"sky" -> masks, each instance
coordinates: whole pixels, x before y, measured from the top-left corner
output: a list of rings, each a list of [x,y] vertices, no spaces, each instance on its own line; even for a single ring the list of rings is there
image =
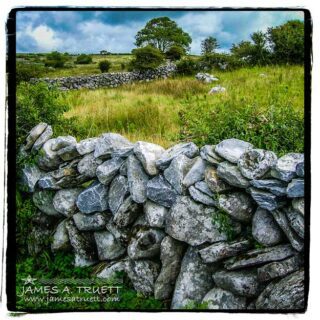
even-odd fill
[[[256,31],[266,31],[268,27],[277,26],[282,24],[289,20],[296,19],[303,20],[303,12],[299,11],[17,11],[17,52],[22,53],[50,52],[56,50],[61,52],[78,53],[97,53],[104,49],[114,53],[128,53],[134,48],[135,34],[144,27],[147,21],[156,17],[167,16],[173,20],[186,32],[192,37],[191,49],[190,53],[199,54],[201,50],[201,41],[209,36],[216,37],[220,45],[219,51],[228,51],[233,43],[237,43],[243,40],[249,40],[252,33]]]

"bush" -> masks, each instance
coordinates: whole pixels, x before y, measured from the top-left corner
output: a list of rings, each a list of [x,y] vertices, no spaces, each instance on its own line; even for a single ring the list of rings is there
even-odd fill
[[[167,59],[172,60],[170,61],[175,61],[180,60],[185,53],[184,49],[179,46],[172,46],[165,54]]]
[[[88,64],[92,63],[92,57],[89,55],[84,54],[80,54],[76,59],[75,64]]]
[[[50,67],[56,68],[60,68],[64,67],[65,62],[69,60],[69,56],[67,53],[63,54],[56,51],[47,54],[45,62],[45,66]]]
[[[177,74],[184,75],[192,75],[196,73],[201,70],[201,66],[200,66],[199,62],[196,61],[190,58],[189,58],[181,60],[178,64],[177,62]]]
[[[16,69],[16,83],[18,84],[23,81],[27,82],[32,78],[39,78],[43,76],[48,70],[48,69],[41,65],[36,64],[18,63],[17,62]]]
[[[160,50],[150,45],[149,45],[145,47],[132,50],[132,54],[136,57],[131,61],[131,68],[135,70],[142,70],[142,71],[150,69],[154,69],[158,67],[164,61],[164,57]]]
[[[104,61],[100,61],[99,64],[99,68],[102,73],[104,72],[108,72],[111,66],[111,62],[107,60],[102,60]]]
[[[233,55],[226,54],[222,53],[213,53],[211,54],[205,55],[200,59],[200,63],[203,69],[205,69],[209,70],[215,68],[229,71],[232,70],[245,66],[247,64],[245,60],[240,59]]]

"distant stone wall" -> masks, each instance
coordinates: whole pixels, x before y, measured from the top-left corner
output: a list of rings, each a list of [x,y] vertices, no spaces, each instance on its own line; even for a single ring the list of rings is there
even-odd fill
[[[25,156],[31,152],[38,155],[36,164],[26,166],[23,171],[22,183],[26,191],[33,193],[33,201],[39,211],[34,218],[29,249],[30,254],[40,253],[49,234],[53,234],[51,246],[52,251],[73,251],[75,266],[86,266],[106,262],[96,277],[109,279],[115,276],[116,271],[125,271],[137,292],[163,300],[171,300],[171,309],[183,308],[192,303],[206,303],[207,308],[224,310],[237,309],[268,309],[295,310],[304,308],[304,154],[291,153],[279,158],[271,151],[256,149],[249,143],[235,139],[227,139],[214,146],[209,144],[199,149],[193,142],[180,143],[166,150],[158,145],[141,141],[133,143],[116,133],[106,133],[97,138],[91,138],[77,142],[75,138],[68,136],[52,138],[53,132],[49,125],[41,123],[31,131],[21,152]]]
[[[136,81],[150,81],[156,79],[162,78],[166,78],[170,76],[174,73],[176,69],[176,65],[172,63],[168,63],[170,64],[163,65],[154,70],[140,71],[127,72],[109,73],[104,73],[95,75],[85,76],[64,77],[56,78],[49,78],[31,79],[32,83],[43,81],[51,85],[57,85],[60,89],[65,90],[87,88],[91,89],[95,89],[101,87],[115,87]]]

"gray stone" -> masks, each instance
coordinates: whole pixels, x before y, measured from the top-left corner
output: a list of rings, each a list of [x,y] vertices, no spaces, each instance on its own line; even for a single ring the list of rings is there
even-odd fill
[[[207,166],[205,170],[205,180],[208,186],[213,193],[222,193],[230,190],[232,187],[226,183],[220,178],[219,177],[217,173],[217,169],[211,166]]]
[[[270,263],[263,266],[257,269],[258,280],[261,282],[266,282],[277,278],[284,277],[293,272],[297,271],[303,263],[302,258],[297,255],[296,255],[287,259],[280,261]]]
[[[80,174],[85,176],[89,178],[95,178],[96,176],[96,171],[99,165],[101,165],[103,160],[95,158],[92,152],[88,154],[86,154],[79,162],[77,166],[77,169]]]
[[[71,248],[68,231],[66,227],[66,224],[67,220],[62,220],[58,225],[53,235],[53,238],[51,244],[51,249],[53,252],[62,250],[65,251],[70,249]]]
[[[209,263],[211,263],[219,261],[223,259],[237,255],[240,253],[244,252],[251,248],[252,246],[249,240],[241,239],[243,240],[239,240],[231,242],[221,242],[215,243],[211,245],[200,250],[199,249],[199,253],[204,262]]]
[[[114,178],[110,186],[109,193],[109,206],[112,213],[115,214],[123,203],[126,196],[129,195],[129,191],[127,178],[119,175],[118,176]]]
[[[119,170],[120,175],[125,176],[127,176],[127,165],[126,160],[121,166]]]
[[[300,214],[304,216],[304,198],[294,198],[292,201],[292,205],[294,209],[300,213]]]
[[[305,174],[304,166],[304,162],[301,162],[297,164],[296,169],[296,173],[298,176],[299,177],[303,178]]]
[[[273,179],[266,179],[264,180],[254,180],[250,181],[250,183],[253,187],[264,190],[268,191],[277,196],[286,196],[287,190],[286,192],[287,186],[287,184],[279,180]]]
[[[214,76],[207,73],[200,73],[200,72],[196,74],[195,78],[200,81],[202,81],[206,83],[209,83],[220,80]]]
[[[261,286],[258,281],[257,274],[255,271],[251,271],[246,270],[240,271],[226,271],[222,270],[214,273],[213,278],[216,285],[225,290],[227,290],[235,294],[240,296],[244,296],[250,298],[258,296],[261,290]]]
[[[261,208],[271,211],[284,206],[286,203],[286,198],[282,197],[279,197],[269,192],[255,188],[252,187],[248,189],[252,197]]]
[[[165,207],[157,204],[151,201],[146,201],[144,205],[144,209],[145,217],[148,223],[151,227],[156,227],[161,228],[165,227],[165,221],[168,214],[168,209]]]
[[[225,160],[222,158],[214,151],[216,146],[214,145],[204,145],[200,150],[200,155],[203,160],[205,160],[210,163],[216,165]]]
[[[189,186],[189,191],[191,198],[197,202],[199,202],[208,206],[215,206],[216,204],[216,203],[211,195],[211,197],[207,195],[207,194],[200,191],[195,186],[191,186],[190,188]]]
[[[76,147],[75,143],[74,145],[71,145],[58,150],[57,153],[63,161],[69,161],[80,156],[76,148]]]
[[[75,255],[75,267],[79,267],[90,266],[97,262],[97,257],[95,247],[94,240],[91,234],[89,233],[80,232],[76,227],[72,220],[68,220],[66,223],[66,227],[68,231],[68,233],[71,245],[73,247]]]
[[[51,230],[39,225],[34,225],[29,231],[26,238],[26,242],[27,246],[28,254],[32,256],[35,256],[42,252],[46,247],[46,242],[47,244],[48,239],[51,235],[52,231]]]
[[[252,144],[249,143],[241,140],[232,138],[233,139],[228,139],[224,140],[218,144],[215,148],[215,152],[223,158],[231,162],[236,164],[242,155],[244,153],[249,150],[253,148]]]
[[[58,168],[58,166],[62,163],[62,159],[58,156],[57,152],[51,150],[51,146],[55,143],[55,139],[50,139],[44,143],[40,151],[40,154],[38,158],[38,164],[40,168],[47,171],[50,170]]]
[[[115,224],[119,227],[125,227],[133,223],[142,211],[141,207],[136,203],[133,200],[131,196],[127,197],[129,198],[126,198],[117,211],[114,215],[113,220]]]
[[[150,296],[154,294],[154,285],[157,278],[159,274],[160,269],[160,265],[156,262],[147,260],[129,260],[128,265],[128,269],[127,273],[132,283],[135,290],[145,296]]]
[[[219,177],[226,181],[229,185],[241,188],[246,188],[250,186],[250,184],[249,180],[243,177],[238,167],[237,166],[225,161],[226,162],[223,162],[218,165],[217,174]]]
[[[126,253],[126,248],[122,246],[119,242],[114,236],[113,234],[108,231],[96,231],[98,232],[94,232],[94,237],[96,242],[99,260],[114,260],[119,258],[124,255],[125,251]]]
[[[204,178],[204,173],[206,168],[206,164],[204,160],[200,157],[199,156],[189,171],[185,176],[183,180],[183,185],[187,187],[189,187],[199,181],[203,180]]]
[[[212,221],[215,214],[215,208],[208,208],[201,204],[196,203],[188,197],[184,197],[178,197],[176,202],[170,209],[166,222],[166,233],[176,239],[187,243],[193,246],[199,245],[206,242],[212,243],[214,242],[227,240],[227,235],[224,233],[220,233]]]
[[[169,166],[169,167],[164,170],[164,176],[166,179],[172,186],[176,191],[177,193],[181,195],[185,194],[186,188],[182,183],[185,176],[189,171],[193,165],[195,161],[195,159],[189,159],[186,155],[182,154],[174,158],[171,162]]]
[[[58,186],[57,183],[56,179],[55,179],[50,175],[44,175],[46,176],[42,176],[38,181],[38,187],[42,189],[53,190],[58,190],[62,188]]]
[[[214,196],[214,194],[208,186],[208,184],[204,181],[200,181],[198,182],[193,186],[196,188],[196,189],[209,196],[212,197]]]
[[[304,179],[294,179],[288,184],[287,191],[287,196],[290,198],[297,198],[304,197]]]
[[[247,151],[242,154],[238,161],[238,166],[243,176],[249,179],[258,179],[264,176],[269,170],[275,166],[277,158],[274,152],[260,149],[252,149]]]
[[[165,236],[165,233],[163,231],[155,229],[149,229],[147,230],[142,230],[137,233],[131,240],[128,246],[127,251],[130,258],[135,260],[137,259],[152,258],[160,254],[160,245],[162,240]]]
[[[129,190],[133,200],[134,201],[138,203],[143,203],[146,201],[147,197],[146,193],[147,185],[149,178],[138,159],[133,155],[130,155],[127,160],[127,174],[128,178]]]
[[[40,123],[34,127],[32,129],[26,139],[26,143],[24,147],[24,150],[28,150],[31,149],[36,140],[38,139],[45,130],[47,128],[48,124],[42,122]]]
[[[172,160],[179,155],[183,154],[184,155],[189,158],[192,158],[199,154],[199,150],[198,148],[194,143],[191,142],[187,143],[180,143],[166,150],[156,162],[156,166],[161,170],[163,170],[167,168]]]
[[[146,142],[138,141],[134,146],[134,153],[138,159],[142,164],[145,170],[148,174],[153,176],[158,174],[159,172],[156,166],[156,160],[158,160],[165,150],[165,149],[158,145]]]
[[[258,298],[256,302],[256,309],[261,309],[265,310],[267,309],[278,310],[276,309],[284,310],[288,310],[292,311],[301,309],[302,311],[305,307],[305,303],[304,299],[305,293],[304,283],[305,281],[304,272],[303,270],[297,271],[280,280],[279,282],[271,282],[265,289]]]
[[[252,218],[255,208],[254,204],[250,196],[245,193],[241,192],[234,192],[227,194],[223,194],[218,197],[217,202],[218,207],[238,221],[245,222],[250,222]]]
[[[176,192],[172,187],[163,177],[163,176],[160,175],[148,181],[147,186],[147,198],[160,205],[170,208],[173,204],[175,201],[177,197],[177,193]]]
[[[81,231],[94,231],[101,230],[105,229],[107,222],[110,218],[111,217],[106,214],[100,213],[95,213],[91,215],[88,215],[80,213],[75,213],[72,217],[77,228]]]
[[[266,263],[275,261],[279,261],[292,256],[296,254],[296,252],[289,244],[280,245],[261,249],[254,249],[247,252],[236,257],[229,258],[225,261],[224,266],[227,270],[234,270],[242,268],[246,268],[254,266],[261,265]]]
[[[283,234],[281,230],[270,212],[262,208],[258,208],[253,217],[252,222],[252,235],[256,241],[266,246],[272,246],[280,243],[283,239]]]
[[[56,210],[60,213],[67,217],[71,216],[71,215],[77,211],[76,202],[78,196],[82,191],[84,189],[76,188],[74,189],[65,189],[57,191],[53,199],[53,205]]]
[[[55,208],[53,204],[53,201],[55,193],[53,191],[45,190],[41,190],[33,193],[33,201],[36,207],[41,211],[49,215],[58,216],[62,216]]]
[[[133,148],[133,144],[127,140],[127,139],[120,135],[115,133],[107,133],[101,135],[96,143],[95,147],[94,156],[97,158],[101,158],[103,159],[110,158],[113,153],[117,151],[117,152],[121,153],[121,151],[126,151]]]
[[[57,151],[68,146],[74,145],[76,144],[76,140],[74,137],[70,136],[60,136],[56,138],[55,137],[55,141],[51,148],[53,152],[54,151]]]
[[[121,166],[124,161],[122,158],[113,158],[111,159],[106,161],[97,167],[96,172],[96,174],[100,182],[106,185],[108,185],[117,174],[118,173]]]
[[[179,275],[176,282],[172,300],[171,305],[171,309],[180,309],[193,302],[200,303],[206,294],[214,285],[212,277],[212,273],[215,269],[215,267],[211,265],[205,264],[201,259],[196,248],[190,246],[184,256],[182,261]]]
[[[79,154],[82,155],[88,154],[94,152],[96,144],[98,140],[98,138],[90,138],[82,140],[78,143],[77,143],[76,147]]]
[[[108,187],[100,183],[95,182],[95,183],[80,193],[78,197],[76,202],[77,206],[82,213],[89,213],[106,211],[108,208]]]
[[[229,291],[224,290],[220,288],[216,287],[216,288],[211,289],[205,296],[202,301],[202,303],[207,303],[208,309],[211,310],[242,310],[246,309],[246,298],[244,297],[240,297],[235,295]]]
[[[106,225],[106,229],[111,233],[113,234],[113,235],[116,239],[118,241],[125,246],[127,246],[131,236],[131,230],[130,230],[126,228],[121,228],[118,226],[110,219],[107,223]]]
[[[271,171],[271,175],[276,178],[284,181],[288,182],[298,175],[296,173],[296,168],[299,163],[303,163],[304,161],[304,156],[303,154],[295,153],[290,153],[278,159],[277,163],[273,170]]]
[[[120,260],[120,261],[108,263],[106,267],[105,267],[100,271],[96,274],[96,277],[102,279],[104,279],[111,282],[113,285],[113,283],[117,283],[118,278],[117,275],[120,272],[127,272],[128,266],[128,260]]]
[[[162,265],[160,273],[155,283],[154,293],[155,299],[162,300],[170,299],[173,292],[174,288],[180,269],[185,247],[184,243],[178,241],[174,239],[167,235],[161,242],[160,253],[161,265]]]
[[[293,230],[297,233],[299,237],[304,238],[304,226],[305,228],[304,221],[304,216],[303,216],[297,211],[290,207],[291,208],[289,208],[285,210],[289,223]]]
[[[35,165],[25,165],[23,169],[22,170],[21,183],[23,187],[23,191],[24,190],[31,193],[34,192],[36,184],[37,184],[38,180],[42,177],[44,173]]]
[[[226,88],[219,85],[217,86],[216,86],[210,89],[211,90],[207,93],[209,94],[212,95],[210,94],[215,94],[225,92],[226,90]]]
[[[49,124],[37,139],[34,143],[31,150],[32,152],[36,152],[40,150],[40,149],[44,144],[46,142],[50,139],[53,134],[52,128]]]
[[[277,210],[273,211],[272,212],[273,216],[276,221],[283,231],[286,236],[290,242],[293,248],[300,252],[303,251],[304,245],[303,241],[292,229],[286,215],[283,211]]]

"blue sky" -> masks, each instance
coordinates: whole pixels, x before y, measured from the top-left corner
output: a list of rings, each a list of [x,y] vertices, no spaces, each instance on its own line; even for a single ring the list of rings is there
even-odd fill
[[[95,53],[101,50],[107,50],[113,52],[130,52],[134,48],[135,36],[138,31],[143,28],[147,21],[155,17],[167,16],[176,21],[178,25],[192,36],[191,53],[199,54],[201,41],[208,36],[215,36],[218,40],[221,51],[228,51],[233,43],[249,39],[252,32],[259,31],[266,31],[268,27],[280,25],[291,19],[298,19],[303,20],[303,12],[299,11],[117,11],[18,11],[17,16],[17,52],[49,52],[55,50],[72,53]]]

